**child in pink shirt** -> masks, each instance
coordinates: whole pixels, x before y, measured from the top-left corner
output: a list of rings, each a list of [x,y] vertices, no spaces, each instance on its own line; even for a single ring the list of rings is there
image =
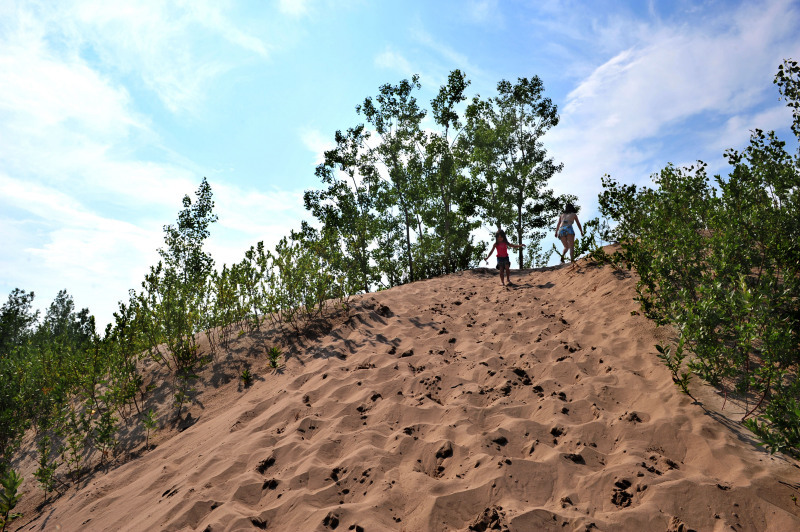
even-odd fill
[[[503,230],[499,229],[496,234],[496,241],[489,253],[485,258],[486,264],[496,248],[497,250],[497,269],[499,269],[500,273],[501,284],[505,285],[505,278],[507,278],[509,286],[514,284],[510,281],[510,261],[508,253],[508,247],[516,248],[524,248],[524,244],[517,245],[509,243]]]

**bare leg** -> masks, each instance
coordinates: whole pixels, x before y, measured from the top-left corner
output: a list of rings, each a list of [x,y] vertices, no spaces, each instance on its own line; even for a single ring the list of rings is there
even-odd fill
[[[499,270],[500,274],[501,284],[505,286],[504,273],[505,275],[505,265],[501,265]]]
[[[513,284],[510,279],[510,265],[506,264],[505,267],[506,276],[509,285],[513,285]]]
[[[565,255],[566,257],[567,252],[570,248],[569,249],[568,237],[566,236],[562,236],[560,237],[559,237],[564,247],[562,254],[562,259],[561,261],[563,264],[564,260]]]
[[[570,261],[572,264],[574,269],[574,242],[575,236],[573,235],[567,235],[566,240],[567,240],[567,244],[569,248]]]

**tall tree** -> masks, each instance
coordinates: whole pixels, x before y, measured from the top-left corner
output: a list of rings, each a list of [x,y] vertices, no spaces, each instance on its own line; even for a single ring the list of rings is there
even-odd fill
[[[477,218],[479,199],[475,180],[467,172],[464,158],[458,156],[455,149],[463,128],[460,112],[469,82],[461,71],[454,70],[431,102],[433,128],[423,126],[427,113],[417,102],[414,92],[420,88],[418,75],[400,82],[381,86],[376,97],[367,97],[355,110],[365,118],[366,123],[336,134],[336,148],[325,153],[325,162],[317,168],[317,175],[328,189],[306,191],[305,206],[325,227],[337,229],[342,245],[352,255],[355,271],[361,272],[365,292],[372,283],[396,284],[468,268],[477,261],[482,246],[476,245],[471,232],[481,225]]]
[[[410,81],[404,79],[396,85],[386,84],[380,87],[378,95],[374,98],[368,97],[356,109],[375,129],[379,142],[371,150],[374,160],[382,165],[388,180],[386,191],[378,200],[378,208],[383,214],[385,230],[380,232],[385,236],[383,244],[389,244],[395,237],[391,224],[395,221],[392,212],[396,206],[399,211],[399,220],[404,230],[405,258],[408,282],[416,280],[412,247],[412,230],[418,237],[422,232],[420,213],[422,202],[422,191],[420,185],[420,174],[424,137],[420,125],[427,112],[419,107],[412,91],[420,88],[419,75],[414,75]],[[384,263],[392,270],[388,255]],[[388,284],[394,284],[391,275]]]
[[[179,213],[176,225],[168,225],[164,226],[166,249],[160,248],[159,253],[168,268],[174,269],[184,283],[194,285],[204,283],[214,266],[214,262],[211,256],[203,250],[203,244],[210,234],[209,226],[218,220],[217,215],[213,214],[214,202],[211,188],[205,176],[195,194],[196,198],[194,204],[188,195],[184,196],[182,203],[184,208]]]
[[[141,322],[144,326],[142,333],[147,339],[150,355],[160,362],[170,366],[169,362],[161,353],[157,345],[164,343],[175,367],[176,388],[175,397],[178,418],[191,390],[190,381],[196,378],[195,371],[203,361],[193,334],[201,330],[205,320],[200,314],[207,286],[207,280],[214,266],[213,258],[203,248],[203,244],[210,234],[209,226],[218,220],[213,211],[212,189],[204,177],[193,201],[187,194],[182,200],[183,208],[179,213],[176,225],[164,225],[166,248],[158,249],[162,259],[145,277],[141,293],[131,295],[136,300],[131,302],[143,316]]]
[[[503,79],[497,86],[497,96],[485,100],[475,97],[468,108],[464,139],[460,147],[470,163],[473,174],[482,177],[483,189],[483,210],[498,228],[504,225],[513,227],[516,242],[530,240],[528,258],[532,257],[543,235],[542,230],[548,227],[557,213],[559,205],[567,198],[555,197],[551,189],[546,188],[551,177],[563,169],[563,164],[556,164],[548,155],[541,139],[548,130],[559,123],[557,107],[550,98],[544,97],[544,85],[539,77],[519,78],[515,84]],[[524,253],[522,249],[518,251],[520,268],[525,266]]]
[[[8,300],[0,309],[0,358],[8,356],[12,347],[22,343],[23,338],[28,337],[33,331],[33,327],[38,319],[38,311],[32,311],[32,304],[34,297],[34,293],[16,288],[9,295]]]
[[[380,281],[380,275],[373,263],[371,247],[375,241],[377,230],[377,217],[374,206],[382,185],[379,175],[366,144],[370,134],[362,124],[345,132],[337,131],[335,136],[336,148],[325,152],[325,161],[316,168],[316,175],[328,187],[324,190],[309,190],[304,193],[304,206],[324,225],[324,232],[338,234],[344,249],[344,260],[351,262],[348,269],[357,279],[357,286],[365,292],[370,292],[373,286]]]
[[[35,365],[36,351],[31,349],[29,340],[34,332],[38,317],[38,311],[32,311],[32,303],[34,299],[34,293],[16,288],[10,294],[7,301],[0,309],[0,475],[6,472],[22,436],[30,425],[28,414],[30,410],[28,398],[36,394],[41,396],[41,390],[33,390],[34,386],[25,385],[32,381],[30,367]]]
[[[457,106],[466,100],[465,91],[470,83],[459,69],[449,73],[447,84],[441,87],[437,95],[431,102],[433,119],[440,130],[428,134],[426,141],[426,157],[423,168],[427,195],[427,208],[422,220],[434,230],[434,238],[427,241],[428,256],[439,257],[437,263],[431,264],[430,274],[450,273],[468,267],[476,261],[480,253],[479,246],[475,245],[470,233],[481,224],[475,218],[477,211],[477,199],[474,181],[465,173],[462,160],[455,155],[454,149],[463,127]]]

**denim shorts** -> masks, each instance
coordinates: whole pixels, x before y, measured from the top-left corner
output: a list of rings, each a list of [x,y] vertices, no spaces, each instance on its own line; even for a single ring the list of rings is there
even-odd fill
[[[575,235],[574,229],[570,226],[565,226],[567,227],[561,227],[559,231],[559,237],[564,237],[570,235]]]
[[[510,258],[508,257],[497,257],[497,264],[496,269],[500,269],[503,265],[509,265],[510,267]]]

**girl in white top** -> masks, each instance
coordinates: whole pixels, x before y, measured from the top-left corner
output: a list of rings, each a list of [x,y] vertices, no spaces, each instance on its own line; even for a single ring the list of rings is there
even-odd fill
[[[575,222],[583,237],[583,231],[580,222],[577,217],[576,210],[571,203],[567,203],[563,212],[559,217],[556,229],[555,236],[560,239],[564,247],[562,255],[562,263],[568,251],[573,270],[574,268],[574,246],[575,232],[572,226]]]

